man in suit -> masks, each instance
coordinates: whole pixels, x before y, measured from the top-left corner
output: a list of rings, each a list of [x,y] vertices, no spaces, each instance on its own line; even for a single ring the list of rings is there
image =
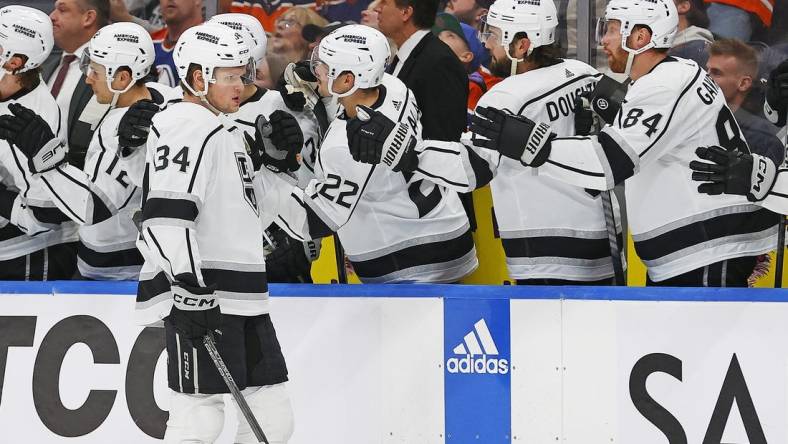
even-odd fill
[[[61,110],[61,120],[66,130],[66,135],[69,147],[69,163],[81,168],[84,163],[84,157],[93,134],[92,124],[101,118],[107,107],[102,107],[93,99],[93,91],[85,82],[85,77],[79,67],[79,59],[92,37],[99,29],[109,23],[109,0],[56,0],[54,9],[50,15],[53,24],[54,42],[59,50],[53,52],[49,58],[42,66],[42,74],[47,83]]]
[[[466,127],[466,108],[468,93],[467,73],[461,63],[449,47],[430,32],[435,20],[438,7],[438,0],[381,0],[375,9],[378,14],[380,31],[395,42],[399,49],[386,71],[401,79],[413,92],[422,114],[423,135],[425,139],[433,139],[458,142]]]
[[[378,13],[378,27],[381,32],[396,43],[398,50],[387,68],[387,72],[396,76],[413,92],[421,112],[422,134],[425,139],[448,141],[458,141],[466,128],[466,120],[468,93],[468,78],[464,67],[450,47],[443,42],[431,32],[438,9],[438,0],[380,0],[374,10]],[[471,194],[459,194],[471,225],[472,232],[476,230],[476,219]]]

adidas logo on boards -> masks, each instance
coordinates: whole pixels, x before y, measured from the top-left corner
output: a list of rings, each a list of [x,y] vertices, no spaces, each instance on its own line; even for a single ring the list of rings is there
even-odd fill
[[[497,357],[499,353],[485,320],[482,318],[474,324],[474,329],[465,335],[462,342],[453,349],[453,353],[459,357],[449,358],[446,363],[446,368],[449,373],[472,374],[505,374],[509,372],[509,360]]]

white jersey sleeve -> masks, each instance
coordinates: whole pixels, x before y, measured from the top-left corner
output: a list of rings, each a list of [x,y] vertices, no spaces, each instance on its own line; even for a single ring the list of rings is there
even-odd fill
[[[196,221],[200,214],[203,202],[215,178],[212,169],[216,153],[225,148],[215,143],[215,135],[224,129],[214,115],[204,108],[191,107],[192,116],[180,115],[177,111],[157,114],[153,120],[154,127],[165,127],[166,131],[157,129],[159,136],[148,139],[146,162],[146,182],[143,212],[142,237],[156,265],[164,271],[172,281],[182,279],[184,275],[191,275],[201,285],[205,285],[201,270],[201,257],[196,240]]]
[[[275,208],[277,215],[275,222],[292,236],[300,240],[315,239],[327,236],[336,231],[349,220],[374,170],[374,166],[355,162],[349,153],[344,120],[336,119],[332,123],[316,157],[317,166],[316,177],[302,190],[292,182],[263,168],[258,176],[263,183],[263,207],[266,212],[270,208]]]
[[[676,120],[689,116],[694,112],[707,112],[700,107],[711,104],[719,89],[705,82],[714,82],[707,76],[702,76],[699,69],[692,78],[679,76],[671,80],[661,75],[648,75],[633,83],[613,123],[605,126],[598,136],[557,138],[553,140],[549,160],[538,169],[539,173],[581,187],[600,190],[611,189],[636,173],[643,167],[667,155],[689,136],[686,132],[687,125],[677,124]],[[663,63],[685,63],[681,61],[669,60]],[[661,71],[667,74],[677,72],[666,69]]]
[[[29,170],[27,158],[21,150],[4,140],[0,140],[0,180],[4,189],[0,193],[4,195],[0,199],[0,215],[28,235],[34,235],[51,230],[68,219],[53,203],[43,186]],[[19,98],[15,102],[33,110],[47,122],[55,135],[61,138],[65,138],[65,131],[61,124],[60,110],[49,94],[46,85],[42,83],[32,91]],[[0,103],[0,114],[11,114],[7,107],[12,101]]]
[[[40,177],[55,204],[74,221],[82,225],[92,225],[104,221],[130,204],[137,188],[130,180],[128,174],[121,164],[118,153],[117,126],[126,109],[114,109],[104,120],[99,128],[94,134],[86,157],[84,171],[68,165],[42,173]]]

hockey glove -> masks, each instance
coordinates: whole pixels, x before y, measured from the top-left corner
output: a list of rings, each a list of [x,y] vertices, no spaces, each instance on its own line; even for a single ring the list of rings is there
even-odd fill
[[[152,125],[152,118],[160,109],[152,100],[140,100],[130,106],[119,122],[118,131],[118,139],[122,157],[128,157],[138,148],[146,143],[150,129]]]
[[[246,141],[249,146],[249,153],[256,171],[263,166],[276,173],[291,172],[298,170],[299,164],[297,157],[303,147],[303,135],[297,122],[293,116],[284,111],[276,110],[270,116],[270,122],[262,115],[258,116],[255,123],[255,138],[245,134]]]
[[[590,93],[589,98],[591,109],[603,120],[605,124],[612,124],[621,107],[626,95],[627,89],[627,85],[619,82],[607,76],[603,76],[596,84],[594,90]]]
[[[580,95],[575,98],[574,108],[575,134],[579,136],[584,136],[598,133],[597,123],[597,119],[591,107],[590,98]]]
[[[176,280],[171,287],[173,298],[173,305],[168,319],[175,329],[186,338],[193,340],[197,340],[207,335],[208,331],[221,334],[221,313],[218,300],[214,293],[216,289],[215,285],[204,287],[190,285]]]
[[[417,141],[415,131],[405,122],[394,122],[381,113],[360,104],[356,109],[357,114],[356,118],[349,120],[346,126],[349,147],[352,157],[358,162],[370,164],[376,164],[383,163],[394,171],[413,172],[418,166],[418,159],[415,147]]]
[[[280,94],[288,109],[298,112],[302,112],[306,108],[312,110],[320,98],[316,91],[318,87],[318,80],[311,71],[309,61],[300,61],[302,62],[288,64],[283,74],[277,83],[276,89]]]
[[[304,242],[292,239],[284,230],[273,224],[266,231],[272,244],[265,256],[266,274],[269,283],[311,283],[311,262],[316,252],[316,247],[314,241],[309,241],[311,246]]]
[[[690,162],[690,167],[693,171],[692,180],[703,182],[698,187],[698,192],[713,195],[724,194],[743,195],[753,202],[763,200],[771,189],[776,177],[776,168],[773,162],[769,158],[755,154],[747,154],[737,151],[732,151],[716,146],[696,148],[696,153],[700,159],[709,161],[712,163],[702,162],[697,160]]]
[[[67,148],[62,140],[55,137],[51,129],[44,119],[31,110],[17,103],[12,103],[7,106],[12,115],[0,115],[0,139],[4,139],[21,150],[28,159],[28,165],[31,172],[40,173],[54,169],[66,161]]]
[[[766,100],[764,104],[764,113],[770,122],[780,127],[786,125],[788,110],[788,60],[785,60],[776,68],[770,74],[766,91]]]
[[[550,153],[550,142],[555,136],[550,130],[550,126],[543,123],[537,123],[523,116],[511,114],[504,111],[488,107],[477,107],[475,113],[472,117],[470,130],[473,134],[473,143],[477,146],[497,151],[502,155],[519,161],[526,166],[537,167],[546,162]],[[477,138],[478,135],[485,139]]]

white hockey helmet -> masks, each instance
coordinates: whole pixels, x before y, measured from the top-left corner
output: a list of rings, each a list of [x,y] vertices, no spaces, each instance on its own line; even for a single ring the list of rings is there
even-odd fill
[[[238,13],[227,13],[225,14],[219,14],[212,17],[208,22],[217,22],[230,27],[243,34],[248,34],[250,40],[247,41],[250,48],[252,58],[258,66],[265,58],[267,46],[267,37],[261,23],[253,15]]]
[[[598,20],[597,27],[597,41],[600,45],[607,30],[607,21],[616,20],[620,21],[620,32],[622,39],[622,48],[633,54],[639,54],[651,48],[670,48],[678,31],[678,14],[674,0],[611,0],[606,7],[605,17]],[[636,25],[648,26],[652,34],[651,42],[639,51],[628,47],[626,41]]]
[[[557,11],[553,0],[497,0],[492,4],[483,20],[483,26],[480,32],[480,41],[485,42],[491,33],[490,26],[501,30],[501,45],[507,48],[512,42],[516,33],[525,32],[531,43],[531,48],[534,48],[551,44],[555,42],[555,30],[558,25]]]
[[[15,73],[22,73],[38,67],[47,59],[54,45],[52,24],[50,18],[42,11],[26,6],[13,5],[0,8],[0,79],[7,72],[1,67],[16,54],[27,56],[27,62]]]
[[[354,24],[344,26],[333,31],[322,39],[318,47],[313,50],[311,61],[311,68],[314,75],[318,76],[318,71],[324,70],[328,80],[328,90],[334,97],[344,97],[348,96],[360,88],[371,88],[381,84],[390,53],[389,43],[385,36],[378,30],[368,26]],[[354,86],[347,92],[338,94],[333,91],[333,81],[344,72],[351,72],[354,76]]]
[[[215,68],[232,67],[246,67],[246,71],[242,78],[244,84],[253,83],[255,72],[250,50],[243,35],[228,27],[217,23],[208,22],[188,29],[181,35],[174,49],[173,59],[177,69],[181,85],[194,95],[203,99],[207,93],[209,84],[215,82],[214,73]],[[195,91],[187,80],[189,67],[193,64],[200,66],[203,76],[205,80],[203,91]]]
[[[482,19],[482,28],[479,35],[480,42],[484,43],[494,35],[491,28],[497,28],[500,32],[499,44],[504,48],[507,56],[511,61],[511,75],[516,74],[516,64],[524,59],[516,59],[509,53],[509,48],[517,33],[524,32],[531,43],[525,56],[529,56],[535,48],[551,44],[555,42],[555,31],[558,24],[557,10],[553,0],[497,0],[490,7],[486,15]]]
[[[149,73],[154,62],[155,56],[154,46],[149,33],[138,24],[127,22],[117,22],[102,28],[91,38],[80,59],[80,68],[85,75],[89,74],[91,61],[104,67],[106,71],[105,79],[109,90],[115,94],[113,102],[117,100],[117,96],[126,92],[134,85],[137,80],[145,78]],[[126,67],[131,71],[132,81],[123,90],[117,90],[112,87],[112,83],[119,69]]]

